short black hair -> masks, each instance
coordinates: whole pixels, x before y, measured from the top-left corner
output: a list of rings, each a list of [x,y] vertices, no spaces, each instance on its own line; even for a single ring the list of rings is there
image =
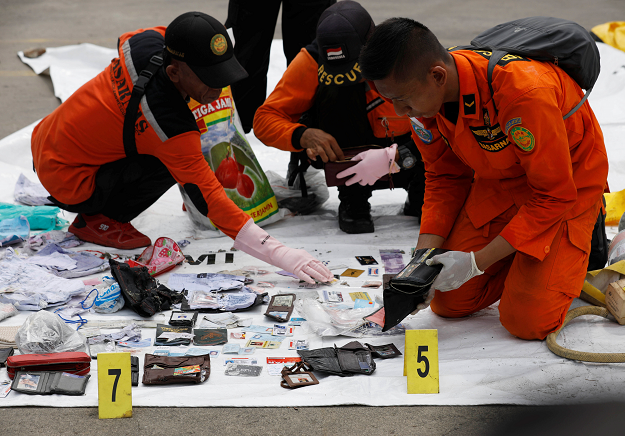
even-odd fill
[[[447,63],[450,56],[447,51],[440,43],[434,34],[424,25],[414,20],[407,18],[391,18],[378,25],[371,36],[361,50],[359,61],[362,72],[362,76],[368,80],[381,80],[393,74],[399,80],[406,80],[411,77],[417,77],[420,81],[425,80],[427,73],[434,62],[441,61]]]

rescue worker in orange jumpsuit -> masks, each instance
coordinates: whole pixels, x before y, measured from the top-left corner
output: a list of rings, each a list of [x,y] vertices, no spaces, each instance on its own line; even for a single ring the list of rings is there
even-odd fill
[[[293,152],[302,151],[300,170],[304,171],[311,159],[315,168],[323,168],[323,163],[344,160],[343,150],[374,145],[393,156],[401,153],[400,170],[392,178],[393,187],[404,187],[408,192],[408,199],[404,207],[404,214],[420,218],[425,183],[423,165],[417,149],[411,138],[409,119],[397,117],[391,104],[385,101],[362,79],[357,60],[361,48],[375,26],[368,12],[358,2],[346,0],[330,6],[320,17],[315,40],[301,51],[290,64],[275,89],[256,113],[254,120],[254,134],[266,145]],[[372,186],[338,186],[340,204],[339,209],[339,227],[347,233],[369,233],[374,231],[374,224],[371,216],[369,200],[374,189],[389,189],[389,182],[380,181]],[[289,164],[289,173],[295,169]]]
[[[598,216],[608,173],[608,162],[601,130],[588,102],[567,119],[562,118],[582,100],[583,92],[578,84],[557,66],[516,56],[505,56],[494,70],[492,82],[494,93],[492,98],[487,81],[487,66],[490,52],[461,50],[448,52],[425,26],[411,19],[393,18],[379,25],[361,52],[360,61],[364,78],[372,81],[381,95],[393,102],[397,114],[411,116],[415,139],[425,162],[426,174],[425,202],[417,248],[443,248],[451,250],[434,258],[443,267],[423,308],[431,301],[431,310],[444,317],[464,317],[499,301],[500,321],[511,334],[524,339],[543,339],[561,326],[572,300],[580,295],[587,267],[593,229]],[[356,174],[377,156],[370,152],[355,169]]]
[[[130,222],[153,203],[177,182],[181,185],[198,209],[209,217],[216,226],[235,241],[234,246],[260,259],[290,271],[309,282],[330,280],[333,276],[324,265],[303,250],[290,249],[272,238],[229,199],[201,153],[200,131],[188,104],[191,98],[202,104],[209,104],[218,98],[223,88],[247,76],[232,52],[232,44],[223,25],[214,18],[199,12],[188,12],[176,18],[169,26],[138,30],[122,35],[118,41],[118,55],[104,71],[83,86],[35,127],[31,140],[34,166],[41,182],[51,195],[50,200],[65,210],[79,213],[68,229],[82,240],[110,247],[129,249],[150,245],[150,239],[135,229]],[[145,88],[134,124],[134,151],[123,135],[124,118],[137,80],[144,75],[148,64],[163,60]]]

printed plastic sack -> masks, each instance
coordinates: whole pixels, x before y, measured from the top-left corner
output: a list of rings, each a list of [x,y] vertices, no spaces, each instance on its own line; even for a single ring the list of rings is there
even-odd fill
[[[76,351],[86,352],[86,338],[69,326],[57,315],[46,311],[39,311],[28,316],[23,325],[19,328],[15,338],[16,343],[21,353],[26,354],[54,353]]]
[[[176,242],[169,238],[165,237],[159,237],[152,246],[150,246],[144,250],[136,261],[130,260],[127,262],[131,267],[140,266],[146,266],[151,276],[156,276],[172,269],[178,264],[184,260],[184,256],[180,248]]]
[[[120,286],[114,278],[109,276],[103,276],[102,279],[103,283],[95,288],[97,290],[98,294],[94,302],[94,311],[100,313],[112,313],[116,312],[124,307],[125,301],[121,293]]]
[[[283,215],[279,211],[276,197],[245,136],[236,112],[230,88],[226,86],[216,101],[210,104],[201,104],[191,99],[189,104],[200,130],[202,153],[230,199],[261,226],[281,219]],[[183,188],[179,186],[190,219],[199,229],[215,229],[209,218],[199,212]]]

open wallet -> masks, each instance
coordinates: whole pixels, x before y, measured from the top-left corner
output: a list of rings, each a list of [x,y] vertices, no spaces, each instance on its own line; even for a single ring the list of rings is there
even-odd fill
[[[312,368],[305,362],[298,362],[290,367],[284,367],[281,372],[282,380],[280,384],[282,388],[291,389],[312,385],[320,384],[312,372]]]
[[[337,174],[357,164],[360,161],[352,161],[351,159],[360,153],[372,149],[382,149],[382,147],[375,145],[367,146],[343,149],[344,159],[343,161],[328,162],[324,164],[324,170],[327,186],[339,186],[344,185],[346,181],[350,179],[350,177],[341,178],[337,178]],[[378,180],[383,181],[388,181],[391,177],[388,175],[384,175]]]
[[[12,390],[26,394],[45,395],[52,394],[75,395],[83,395],[85,391],[90,375],[81,376],[74,374],[64,372],[46,371],[18,371],[15,375],[11,388]]]
[[[417,309],[417,305],[424,302],[432,284],[442,268],[442,264],[430,266],[424,262],[436,255],[448,252],[444,249],[424,248],[415,251],[409,264],[399,273],[393,277],[384,276],[384,288],[383,292],[385,319],[382,331],[386,331],[397,325],[411,313]]]
[[[354,374],[363,374],[370,375],[375,371],[376,365],[369,349],[355,340],[341,347],[329,347],[312,350],[298,350],[297,352],[300,356],[313,370],[341,376],[350,376]]]
[[[174,357],[149,354],[145,354],[144,365],[144,370],[142,383],[150,385],[175,384],[180,384],[193,383],[198,384],[207,380],[210,374],[210,357],[208,354],[197,356],[186,356]]]

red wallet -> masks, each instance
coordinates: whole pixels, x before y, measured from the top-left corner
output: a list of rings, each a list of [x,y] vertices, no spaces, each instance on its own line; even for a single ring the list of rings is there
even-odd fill
[[[36,354],[26,354],[10,356],[7,360],[7,371],[10,379],[13,379],[17,371],[57,371],[70,373],[82,376],[89,374],[90,371],[91,357],[87,354],[83,352],[62,352],[60,353]]]
[[[343,178],[337,178],[337,174],[357,164],[359,161],[350,161],[353,157],[362,152],[372,149],[383,148],[376,146],[365,146],[367,147],[362,147],[343,149],[345,160],[341,161],[329,162],[324,164],[324,169],[327,186],[340,186],[344,185],[346,181],[350,179],[351,176]],[[389,180],[389,175],[385,175],[378,180],[385,181]]]

